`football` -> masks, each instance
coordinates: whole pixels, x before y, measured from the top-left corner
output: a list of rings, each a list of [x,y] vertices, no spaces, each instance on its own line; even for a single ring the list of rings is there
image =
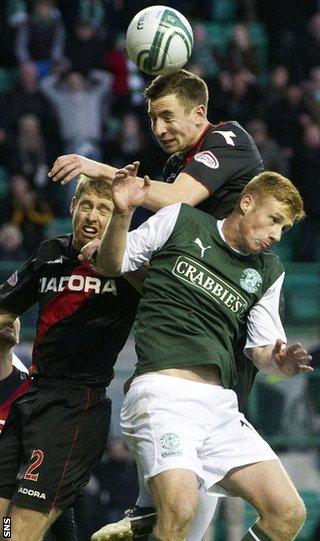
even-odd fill
[[[194,42],[193,33],[191,26],[187,19],[177,10],[164,6],[151,6],[137,13],[129,25],[126,36],[126,47],[128,56],[142,71],[152,75],[165,74],[178,69],[185,65],[191,54]]]

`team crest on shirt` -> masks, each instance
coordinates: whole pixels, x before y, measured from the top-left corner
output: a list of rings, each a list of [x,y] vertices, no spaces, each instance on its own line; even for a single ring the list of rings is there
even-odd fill
[[[18,274],[17,270],[7,279],[7,283],[12,286],[15,286],[17,284],[18,280]]]
[[[163,434],[160,439],[162,450],[162,456],[163,458],[173,456],[181,456],[182,454],[181,444],[180,440],[180,436],[175,433],[169,432],[164,434]]]
[[[250,268],[246,268],[248,269],[243,270],[239,282],[242,288],[243,289],[249,293],[256,293],[261,285],[262,283],[262,278],[260,274],[254,269]]]
[[[206,166],[213,169],[218,169],[219,167],[219,162],[215,155],[210,151],[203,151],[196,154],[195,153],[194,159],[199,162],[204,164]]]

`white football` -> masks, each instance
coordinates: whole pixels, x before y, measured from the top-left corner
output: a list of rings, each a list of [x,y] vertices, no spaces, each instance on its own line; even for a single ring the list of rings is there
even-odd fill
[[[186,18],[178,11],[169,7],[163,6],[151,6],[137,13],[129,25],[126,36],[126,47],[129,58],[143,71],[152,75],[164,74],[178,69],[185,65],[191,54],[194,42],[193,33],[191,26]]]

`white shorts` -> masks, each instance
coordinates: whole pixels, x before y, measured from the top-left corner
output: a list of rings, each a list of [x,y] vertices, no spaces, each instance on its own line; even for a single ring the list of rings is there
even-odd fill
[[[195,472],[206,490],[215,494],[226,495],[222,488],[215,486],[233,468],[262,461],[279,459],[274,452],[239,411],[237,397],[234,392],[216,385],[200,383],[180,378],[157,374],[145,374],[134,379],[124,400],[121,412],[121,427],[128,446],[144,475],[145,483],[151,478],[160,473],[172,469],[187,469]]]

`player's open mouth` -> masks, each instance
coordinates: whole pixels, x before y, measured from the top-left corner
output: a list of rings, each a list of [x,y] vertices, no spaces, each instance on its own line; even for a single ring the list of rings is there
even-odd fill
[[[84,236],[89,237],[95,237],[97,235],[98,231],[98,229],[94,227],[88,226],[86,226],[82,228],[82,233],[83,231]]]

